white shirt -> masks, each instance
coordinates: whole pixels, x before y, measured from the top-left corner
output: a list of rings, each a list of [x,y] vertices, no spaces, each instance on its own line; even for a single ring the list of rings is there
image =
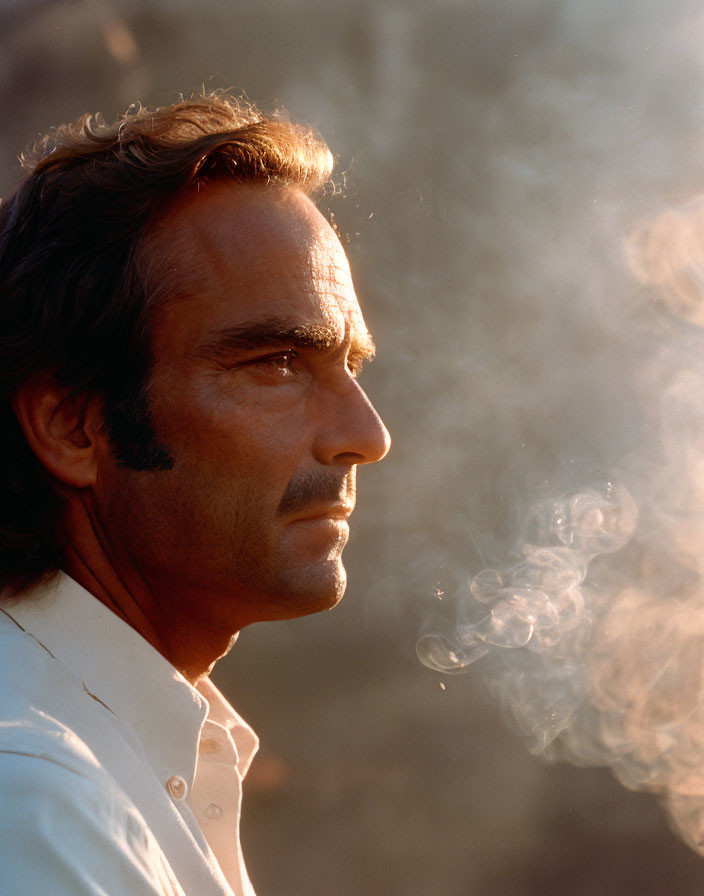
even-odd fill
[[[195,689],[146,640],[76,582],[63,573],[50,584],[23,595],[17,603],[0,603],[0,896],[233,896],[254,896],[241,856],[239,833],[242,780],[258,745],[257,737],[207,679]]]

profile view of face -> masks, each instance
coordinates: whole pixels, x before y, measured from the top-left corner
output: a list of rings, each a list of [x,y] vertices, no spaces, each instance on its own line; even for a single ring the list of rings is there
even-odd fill
[[[222,180],[175,201],[149,234],[148,251],[158,253],[158,267],[176,288],[175,295],[153,311],[153,376],[149,396],[154,429],[174,459],[172,469],[148,472],[127,469],[106,453],[101,459],[97,512],[118,566],[129,562],[150,588],[174,593],[174,600],[197,601],[200,617],[215,626],[241,627],[255,621],[293,617],[334,606],[345,589],[345,574],[341,556],[348,537],[347,519],[355,504],[356,466],[382,459],[389,447],[389,434],[355,377],[364,361],[373,355],[373,345],[357,302],[345,253],[329,224],[305,195],[291,187],[240,186]]]

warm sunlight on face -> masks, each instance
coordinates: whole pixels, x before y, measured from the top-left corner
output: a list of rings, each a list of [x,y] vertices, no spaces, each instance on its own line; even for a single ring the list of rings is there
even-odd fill
[[[355,503],[356,465],[380,460],[388,449],[389,435],[356,379],[361,363],[373,355],[373,345],[356,298],[345,254],[333,230],[306,196],[290,188],[238,186],[222,182],[179,200],[160,222],[149,246],[163,250],[177,293],[155,312],[151,401],[155,429],[174,457],[173,469],[156,473],[131,472],[105,461],[105,509],[120,549],[127,552],[155,593],[168,594],[173,605],[199,600],[199,610],[219,626],[294,616],[333,606],[344,592],[345,576],[341,555],[348,537],[347,519]]]

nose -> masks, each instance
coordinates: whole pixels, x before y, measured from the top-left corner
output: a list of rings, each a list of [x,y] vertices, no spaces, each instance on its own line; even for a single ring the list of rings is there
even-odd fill
[[[391,442],[390,435],[379,415],[366,394],[357,381],[349,378],[344,389],[334,392],[330,399],[332,405],[325,415],[326,425],[320,428],[314,451],[319,462],[327,464],[346,465],[368,464],[379,461],[388,453]]]

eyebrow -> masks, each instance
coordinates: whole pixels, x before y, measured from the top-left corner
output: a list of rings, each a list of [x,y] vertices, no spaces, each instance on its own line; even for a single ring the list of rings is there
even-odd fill
[[[195,349],[199,356],[218,358],[228,354],[285,346],[322,352],[333,350],[343,345],[344,339],[337,329],[327,324],[296,324],[289,320],[273,318],[243,325],[228,327],[211,334]],[[365,330],[359,336],[355,335],[350,343],[350,354],[359,360],[371,360],[375,354],[375,345],[370,333]]]

